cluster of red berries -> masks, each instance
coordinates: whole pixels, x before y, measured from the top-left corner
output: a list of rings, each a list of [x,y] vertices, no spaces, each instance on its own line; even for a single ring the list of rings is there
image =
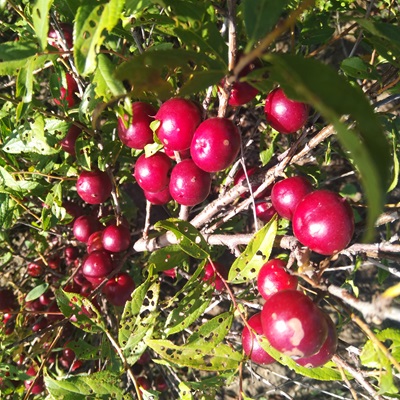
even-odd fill
[[[266,300],[261,312],[254,315],[248,320],[242,332],[242,343],[244,351],[252,361],[261,364],[271,364],[276,360],[268,354],[261,345],[257,336],[261,335],[268,341],[271,346],[285,355],[292,357],[299,365],[313,368],[321,366],[328,362],[336,352],[338,339],[335,325],[329,316],[324,312],[306,295],[302,291],[297,290],[298,280],[296,276],[292,275],[285,269],[286,263],[279,259],[272,259],[261,267],[257,281],[257,286],[260,294]]]

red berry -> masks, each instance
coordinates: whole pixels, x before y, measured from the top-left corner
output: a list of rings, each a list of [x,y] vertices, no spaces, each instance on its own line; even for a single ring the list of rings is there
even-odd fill
[[[257,94],[260,92],[255,88],[247,82],[242,82],[238,81],[233,83],[231,90],[229,99],[228,104],[234,107],[243,105],[249,102],[254,99]]]
[[[257,281],[257,285],[259,292],[263,298],[267,300],[274,294],[279,291],[287,289],[297,289],[298,281],[297,277],[287,272],[285,268],[286,264],[283,260],[277,259],[272,259],[265,263],[261,268],[258,275]]]
[[[274,207],[269,202],[265,201],[258,201],[255,205],[255,209],[256,215],[260,220],[266,223],[268,223],[276,213],[276,211]]]
[[[75,219],[73,226],[73,233],[76,239],[81,242],[86,243],[91,235],[95,232],[101,230],[102,226],[98,220],[98,219],[91,215],[83,215]]]
[[[299,176],[293,176],[280,181],[273,185],[271,193],[271,201],[275,209],[281,217],[291,220],[294,212],[299,202],[309,193],[313,191],[313,186],[305,177]]]
[[[220,263],[215,261],[212,263],[208,262],[204,267],[204,272],[203,281],[209,282],[212,286],[214,286],[216,290],[221,291],[225,290],[225,285],[223,281],[219,275],[217,275],[216,271],[225,278],[226,276],[226,270],[224,266]]]
[[[173,279],[175,279],[177,275],[177,272],[175,267],[167,270],[165,270],[163,272],[163,274]]]
[[[62,36],[64,36],[65,42],[68,49],[71,49],[73,46],[73,26],[68,23],[59,23],[59,26],[62,33],[62,35],[56,30],[52,27],[49,28],[48,36],[48,40],[49,44],[60,49],[60,50],[64,50],[60,44],[63,40]]]
[[[98,250],[104,250],[103,242],[102,237],[103,233],[103,229],[95,232],[90,235],[87,241],[87,253],[91,253]]]
[[[304,126],[308,118],[309,108],[306,104],[289,99],[285,94],[281,88],[277,88],[270,92],[267,96],[264,109],[267,121],[272,128],[283,134],[289,134],[294,133]]]
[[[66,136],[60,141],[60,144],[63,150],[73,156],[75,156],[76,155],[75,146],[76,141],[82,131],[80,128],[75,125],[71,125],[71,126],[67,132]]]
[[[354,219],[352,210],[347,200],[338,194],[327,190],[317,190],[305,196],[299,203],[293,215],[292,221],[294,234],[301,243],[317,253],[324,255],[331,255],[342,250],[347,247],[354,233]]]
[[[239,131],[235,124],[230,120],[226,118],[210,118],[201,123],[194,133],[193,139],[190,148],[192,158],[196,165],[203,170],[209,172],[217,172],[225,169],[231,165],[240,151],[241,139]]]
[[[103,288],[103,292],[110,303],[116,306],[124,306],[127,301],[131,299],[131,295],[135,288],[135,284],[131,276],[128,273],[122,272],[114,276],[114,277],[107,281],[106,285]]]
[[[33,277],[39,277],[43,272],[43,267],[41,264],[32,262],[28,264],[27,270],[27,274]]]
[[[60,90],[60,99],[54,99],[54,103],[57,105],[61,105],[64,99],[67,103],[69,108],[72,108],[76,103],[76,98],[77,100],[76,94],[78,91],[78,85],[75,79],[68,73],[65,74],[67,85],[67,87],[61,87]]]
[[[36,381],[34,384],[33,381],[34,380],[24,381],[24,385],[27,390],[31,387],[31,394],[35,394],[34,395],[42,393],[45,389],[43,378],[41,375]],[[30,366],[26,372],[26,374],[33,377],[36,376],[36,370],[34,366]]]
[[[151,104],[139,101],[132,103],[132,118],[128,115],[124,115],[123,119],[119,117],[117,128],[119,138],[127,147],[135,149],[143,149],[146,145],[154,142],[153,137],[153,132],[150,127],[150,123],[152,122],[157,111]],[[129,122],[127,127],[124,122]]]
[[[327,323],[320,310],[303,292],[295,290],[282,290],[272,295],[265,303],[263,307],[261,316],[262,320],[263,333],[271,345],[276,349],[286,355],[294,357],[307,357],[317,352],[322,346],[327,336],[328,330]]]
[[[172,151],[181,151],[189,148],[195,131],[197,127],[200,123],[202,118],[201,112],[198,106],[192,101],[180,98],[172,98],[163,103],[160,108],[155,117],[156,120],[160,121],[160,125],[156,131],[158,137],[161,142]]]
[[[210,174],[201,169],[190,159],[186,159],[177,164],[173,169],[171,174],[169,188],[170,193],[173,199],[179,204],[187,206],[193,206],[198,204],[205,200],[210,192],[211,186],[211,178]]]
[[[67,246],[64,251],[64,255],[68,262],[71,262],[75,260],[79,257],[79,249],[76,247],[71,246]]]
[[[261,311],[251,317],[247,322],[252,329],[251,331],[246,325],[243,329],[242,334],[242,343],[243,349],[245,353],[252,361],[256,363],[265,365],[274,363],[275,359],[270,356],[262,347],[257,339],[257,335],[262,335],[263,333],[261,321]]]
[[[328,334],[326,339],[324,343],[318,352],[308,357],[297,359],[296,361],[299,365],[310,368],[320,367],[327,363],[333,356],[336,353],[338,341],[337,331],[335,326],[333,322],[330,317],[326,313],[322,313],[325,318],[327,322],[328,328]]]
[[[79,176],[77,182],[76,187],[78,194],[86,203],[93,204],[100,204],[106,201],[110,197],[112,189],[112,183],[110,178],[107,172],[102,171],[98,170],[93,170],[91,171],[83,171]]]
[[[122,224],[119,225],[115,224],[111,224],[105,228],[102,234],[102,241],[104,249],[108,251],[116,253],[124,251],[128,249],[131,242],[130,237],[130,232],[129,228]]]
[[[166,204],[173,199],[172,198],[169,189],[168,185],[166,188],[159,192],[154,193],[152,192],[144,191],[145,198],[151,203],[155,205],[162,205]]]
[[[83,264],[82,268],[82,272],[85,278],[94,285],[99,284],[114,268],[113,262],[111,257],[109,253],[103,250],[99,250],[93,252],[89,254]]]
[[[171,160],[164,152],[158,152],[153,155],[147,157],[143,153],[136,161],[134,172],[134,176],[139,186],[145,191],[153,192],[153,193],[162,191],[169,185],[169,174],[171,167]]]

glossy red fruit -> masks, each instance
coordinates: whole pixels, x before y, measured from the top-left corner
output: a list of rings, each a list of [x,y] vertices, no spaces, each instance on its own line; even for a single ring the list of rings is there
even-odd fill
[[[39,376],[37,380],[33,384],[33,380],[25,381],[24,380],[24,385],[27,391],[31,386],[31,390],[30,393],[34,395],[42,393],[45,389],[43,378],[42,376]],[[33,377],[36,376],[36,370],[34,366],[30,366],[26,372],[26,374]]]
[[[189,148],[195,131],[201,121],[202,117],[199,107],[192,101],[180,98],[172,98],[162,104],[155,117],[156,120],[160,121],[160,125],[156,131],[157,136],[162,143],[172,151],[182,151]]]
[[[187,149],[182,151],[177,152],[179,153],[179,159],[182,160],[190,158],[190,148]],[[172,160],[176,160],[176,155],[174,151],[169,149],[169,148],[164,146],[164,151]]]
[[[156,390],[161,392],[165,392],[168,388],[168,384],[163,375],[157,375],[155,378],[154,383]]]
[[[76,154],[75,146],[77,138],[78,138],[82,131],[80,128],[75,125],[71,125],[71,126],[67,132],[66,136],[60,141],[60,144],[63,150],[73,156],[77,155]]]
[[[83,215],[77,218],[76,218],[73,224],[73,233],[75,238],[79,241],[85,243],[89,240],[90,235],[97,231],[101,230],[102,226],[100,222],[99,222],[97,218],[91,215]]]
[[[201,123],[194,133],[193,139],[190,148],[191,156],[196,165],[203,170],[209,172],[217,172],[225,169],[231,165],[240,151],[241,139],[239,131],[235,124],[230,120],[226,118],[210,118]]]
[[[210,174],[199,168],[191,159],[180,161],[172,170],[170,179],[169,190],[172,197],[178,204],[189,206],[194,206],[204,201],[210,192],[211,186],[211,178]]]
[[[59,23],[61,33],[52,26],[49,28],[48,35],[48,43],[53,46],[59,48],[57,49],[63,50],[63,46],[61,44],[65,40],[66,47],[70,50],[73,46],[73,28],[71,24],[65,23]]]
[[[43,265],[42,265],[39,263],[32,262],[28,264],[27,270],[27,274],[32,277],[39,277],[43,272]]]
[[[242,343],[243,349],[246,355],[254,362],[260,364],[266,365],[274,363],[275,359],[270,356],[262,347],[257,339],[257,335],[263,335],[261,320],[261,311],[251,317],[247,322],[252,329],[249,329],[246,325],[243,329],[242,334]]]
[[[233,83],[231,90],[229,99],[228,104],[234,107],[240,106],[245,104],[249,102],[254,99],[259,92],[257,89],[247,82],[242,82],[238,81]]]
[[[100,230],[95,232],[90,235],[87,241],[87,253],[91,253],[98,250],[104,250],[103,242],[102,238],[103,234],[103,230]]]
[[[303,127],[307,121],[309,113],[309,108],[306,104],[289,99],[285,94],[281,88],[277,88],[270,92],[267,97],[264,110],[267,121],[272,128],[283,134],[289,134],[294,133]]]
[[[93,252],[88,255],[84,262],[82,266],[82,272],[85,278],[94,285],[99,284],[114,268],[113,262],[110,254],[106,251],[102,250],[98,250]]]
[[[216,290],[221,291],[225,290],[225,285],[223,281],[220,276],[216,274],[217,270],[219,274],[224,278],[226,278],[226,271],[225,266],[218,262],[213,261],[215,262],[212,263],[208,262],[204,267],[204,272],[203,281],[209,282],[212,286],[214,286]]]
[[[169,175],[172,164],[170,159],[164,152],[158,152],[148,157],[143,154],[137,159],[134,170],[134,176],[138,184],[143,190],[155,193],[163,190],[169,185]]]
[[[150,127],[151,122],[153,121],[157,111],[151,104],[139,101],[132,103],[132,117],[126,114],[122,120],[121,116],[118,120],[117,131],[120,139],[127,147],[135,149],[143,149],[146,145],[154,142],[153,137],[153,132]]]
[[[67,246],[64,251],[64,255],[68,263],[69,263],[75,260],[79,257],[79,250],[77,247],[71,246]]]
[[[152,192],[144,191],[145,198],[151,203],[155,205],[162,205],[166,204],[173,199],[172,198],[169,189],[168,185],[166,188],[159,192],[154,193]]]
[[[314,189],[312,185],[308,179],[302,176],[294,176],[281,180],[273,185],[271,193],[271,201],[275,209],[281,217],[290,220],[292,219],[294,211],[299,203],[307,194],[312,192]]]
[[[296,360],[299,365],[310,368],[314,368],[322,366],[331,360],[331,359],[336,352],[338,343],[338,337],[336,328],[331,318],[327,314],[323,313],[328,325],[328,334],[326,339],[319,351],[315,354],[305,358],[301,358]]]
[[[116,223],[108,226],[104,229],[102,236],[102,241],[104,249],[114,253],[118,253],[127,250],[129,247],[131,242],[130,235],[130,229],[123,224],[117,225]]]
[[[326,339],[328,332],[328,328],[327,323],[320,310],[303,292],[295,290],[284,290],[276,293],[269,298],[265,303],[261,313],[263,332],[270,344],[276,349],[286,355],[293,357],[307,357],[319,351]]]
[[[65,74],[67,86],[65,87],[61,87],[60,90],[60,99],[54,99],[54,103],[57,105],[61,105],[62,104],[62,100],[65,100],[69,108],[71,108],[75,105],[77,101],[77,97],[76,94],[79,90],[78,89],[78,85],[75,79],[68,73]]]
[[[291,289],[295,290],[298,284],[298,280],[296,276],[292,275],[285,270],[286,264],[283,260],[277,259],[271,259],[262,266],[259,272],[257,279],[257,285],[259,292],[264,299],[268,300],[271,296],[277,292],[282,290]]]
[[[61,259],[59,255],[52,255],[52,256],[48,258],[47,263],[48,267],[54,270],[60,269],[59,268],[61,263]]]
[[[352,210],[346,199],[334,192],[326,190],[317,190],[310,193],[303,198],[298,205],[294,213],[292,221],[294,235],[301,243],[317,253],[324,255],[331,255],[342,250],[347,247],[354,233],[354,219]]]
[[[173,279],[176,279],[177,275],[176,267],[174,268],[173,268],[166,270],[163,271],[163,274]]]
[[[149,381],[146,377],[142,376],[138,376],[140,377],[136,378],[137,384],[139,385],[139,389],[142,391],[151,389],[151,385]]]
[[[116,306],[124,306],[127,301],[131,299],[131,295],[135,288],[135,284],[131,276],[128,273],[122,272],[115,275],[114,277],[107,281],[106,285],[103,288],[103,292],[110,303]]]
[[[110,178],[107,172],[101,171],[96,169],[91,171],[84,171],[79,175],[76,186],[77,192],[80,197],[87,203],[92,204],[100,204],[106,201],[110,197],[112,189],[112,183]]]
[[[268,223],[273,217],[276,213],[276,209],[272,206],[270,202],[266,201],[258,201],[255,205],[255,209],[256,215],[260,220],[266,223]]]

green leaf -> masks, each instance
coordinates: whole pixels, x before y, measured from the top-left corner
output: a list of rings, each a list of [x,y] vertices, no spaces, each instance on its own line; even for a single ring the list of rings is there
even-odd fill
[[[394,24],[377,21],[373,21],[372,19],[363,19],[365,18],[356,20],[365,31],[364,33],[367,39],[375,48],[381,56],[391,63],[400,68],[400,27]]]
[[[38,37],[40,46],[42,50],[46,49],[47,45],[47,41],[49,26],[49,20],[50,10],[53,0],[37,0],[32,10],[32,20],[36,35]]]
[[[48,375],[44,376],[46,387],[53,399],[75,400],[96,398],[97,399],[110,399],[112,394],[112,399],[126,399],[123,388],[120,387],[121,377],[108,371],[102,371],[98,372],[93,372],[87,375],[71,376],[64,379],[56,379],[52,378]]]
[[[180,300],[177,306],[169,313],[165,326],[165,334],[168,336],[180,332],[188,327],[198,319],[204,312],[207,308],[211,300],[214,290],[212,287],[208,287],[204,284],[200,283],[190,291],[186,293],[184,297]]]
[[[165,99],[177,94],[182,96],[191,94],[207,88],[207,87],[216,83],[226,74],[226,68],[225,64],[211,58],[205,54],[182,49],[173,49],[169,50],[147,51],[120,65],[116,71],[116,77],[121,80],[127,80],[132,84],[135,97],[144,98],[151,96],[161,99]],[[174,80],[170,79],[171,76],[179,79],[179,91],[176,90]]]
[[[388,189],[388,192],[390,192],[396,188],[398,184],[399,176],[399,172],[400,168],[399,161],[397,153],[397,149],[396,136],[394,132],[392,132],[393,137],[392,141],[393,145],[393,177],[392,182]]]
[[[314,59],[305,59],[299,56],[287,54],[265,56],[265,60],[271,63],[271,77],[279,82],[289,97],[311,104],[329,122],[333,124],[340,142],[349,153],[359,172],[365,193],[368,211],[364,241],[372,240],[374,236],[374,224],[381,211],[384,204],[386,191],[389,184],[391,161],[390,148],[379,120],[361,89],[352,85],[332,68]],[[350,129],[340,118],[347,114],[356,124],[355,129]]]
[[[64,316],[69,319],[70,322],[80,329],[90,333],[100,332],[105,331],[106,327],[99,311],[87,298],[79,294],[66,292],[59,288],[55,293],[56,300],[59,307]]]
[[[32,301],[37,299],[44,293],[45,293],[49,286],[50,285],[46,283],[42,283],[31,290],[26,296],[25,300],[28,301]]]
[[[332,362],[328,362],[325,366],[314,368],[308,368],[298,365],[292,358],[282,354],[277,350],[273,348],[263,336],[258,336],[258,340],[263,349],[272,357],[279,362],[279,363],[288,367],[295,372],[306,377],[318,380],[329,381],[340,381],[343,379],[341,373],[335,366]]]
[[[89,2],[80,6],[77,13],[74,28],[74,58],[77,69],[81,75],[86,76],[96,70],[97,54],[104,39],[104,30],[111,31],[119,21],[124,4],[124,0],[111,0],[107,3]]]
[[[107,56],[103,54],[99,54],[97,68],[92,82],[96,85],[95,90],[96,95],[100,98],[103,98],[104,101],[108,101],[117,96],[123,95],[126,91],[122,83],[114,78],[113,73],[114,75],[115,66],[112,62]]]
[[[233,284],[239,284],[254,279],[263,265],[268,261],[274,242],[277,230],[277,218],[275,217],[256,233],[249,243],[246,248],[231,266],[228,277],[228,281]]]
[[[38,51],[38,47],[36,43],[28,41],[21,40],[21,41],[6,42],[0,44],[0,56],[1,54],[0,63],[0,75],[8,75],[15,76],[18,74],[18,70],[25,65],[27,59],[34,55]]]
[[[237,369],[243,358],[242,354],[234,350],[230,346],[221,343],[217,346],[210,344],[204,344],[200,347],[194,346],[178,346],[167,340],[148,340],[147,345],[163,358],[169,362],[180,366],[193,368],[206,371],[224,371]]]
[[[247,41],[247,51],[260,39],[270,32],[277,22],[283,11],[289,2],[288,0],[244,0],[241,6],[243,10],[243,14],[245,26],[248,38]]]
[[[367,63],[359,57],[351,57],[342,61],[341,66],[342,71],[347,75],[357,79],[368,79],[379,80],[380,76],[376,70],[372,65]]]
[[[198,259],[204,259],[209,257],[209,248],[207,243],[201,233],[194,227],[189,222],[176,219],[170,219],[166,220],[160,221],[155,224],[155,229],[164,229],[173,232],[176,237],[178,241],[178,246],[184,251],[191,256]]]
[[[189,256],[184,252],[182,250],[179,246],[175,245],[171,245],[155,251],[151,253],[148,262],[155,265],[154,272],[157,273],[170,269],[177,267],[181,268],[184,266],[188,265],[189,260]]]
[[[118,334],[118,341],[129,364],[133,364],[138,360],[145,350],[147,346],[144,340],[152,336],[158,314],[157,309],[159,296],[160,286],[159,282],[152,283],[152,278],[150,277],[132,293],[132,299],[126,303],[120,323],[120,328]]]

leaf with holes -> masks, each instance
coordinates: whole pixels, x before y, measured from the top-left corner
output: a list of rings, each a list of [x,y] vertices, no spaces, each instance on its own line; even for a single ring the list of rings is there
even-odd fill
[[[132,293],[132,299],[126,303],[120,324],[120,328],[118,334],[118,341],[129,364],[133,364],[138,360],[145,350],[147,346],[144,340],[152,336],[158,314],[157,309],[159,296],[160,286],[159,282],[153,282],[150,277]]]
[[[74,34],[74,57],[76,68],[81,75],[86,76],[96,70],[97,54],[104,39],[104,30],[111,31],[119,21],[124,4],[124,0],[110,0],[109,2],[97,5],[91,4],[81,4],[76,15]]]
[[[181,331],[188,327],[202,315],[208,306],[211,300],[214,289],[212,286],[207,287],[199,282],[193,289],[192,291],[183,294],[179,300],[177,307],[172,310],[169,314],[166,323],[165,333],[169,336],[170,335]]]
[[[155,224],[155,229],[164,229],[173,232],[176,237],[178,241],[178,246],[184,251],[191,256],[198,259],[204,259],[209,257],[209,247],[201,233],[194,227],[189,222],[176,219],[169,219],[167,220],[160,221]]]
[[[151,253],[148,262],[155,265],[154,272],[156,273],[160,272],[177,267],[182,268],[188,265],[189,261],[189,256],[177,245],[171,245],[155,251]]]
[[[255,279],[258,275],[259,271],[265,262],[268,261],[275,240],[277,229],[277,218],[275,217],[256,233],[245,249],[232,265],[229,272],[228,279],[229,282],[235,284],[243,283],[250,280]]]
[[[99,310],[95,306],[95,305],[86,298],[79,294],[67,292],[59,288],[55,293],[55,295],[58,306],[65,317],[68,318],[71,323],[80,329],[90,333],[105,331],[106,328]]]
[[[47,46],[47,40],[49,25],[49,21],[50,9],[54,0],[37,0],[33,8],[32,13],[32,18],[33,26],[41,48],[41,50],[45,50]]]
[[[193,368],[206,371],[220,371],[235,370],[243,360],[243,355],[239,352],[235,351],[232,347],[222,343],[216,346],[212,343],[202,344],[202,347],[194,346],[178,346],[168,340],[147,340],[147,345],[165,360],[175,365]]]
[[[231,327],[234,317],[233,312],[226,312],[216,316],[202,325],[188,338],[187,342],[187,346],[194,346],[201,347],[205,343],[212,343],[216,346],[217,345],[224,340]]]

